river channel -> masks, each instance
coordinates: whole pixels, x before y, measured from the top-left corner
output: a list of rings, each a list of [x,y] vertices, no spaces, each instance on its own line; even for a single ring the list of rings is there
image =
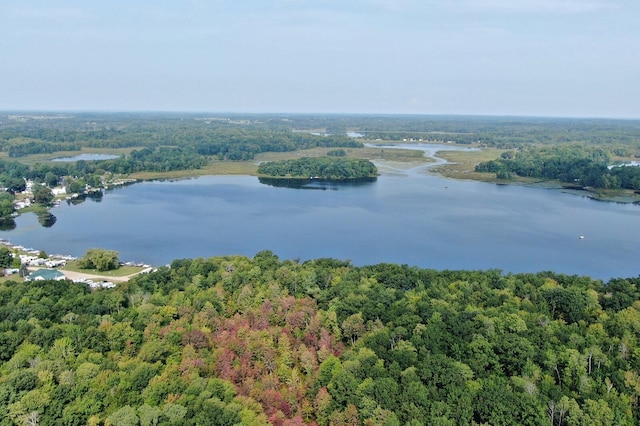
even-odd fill
[[[613,277],[634,277],[640,274],[640,244],[636,233],[640,226],[640,206],[597,201],[557,190],[446,179],[428,172],[428,168],[422,167],[387,171],[375,181],[350,185],[316,182],[304,189],[281,188],[262,184],[253,176],[211,176],[173,181],[151,181],[107,191],[99,201],[89,200],[77,205],[62,204],[51,211],[57,219],[52,226],[43,227],[33,213],[16,218],[16,229],[0,232],[0,237],[13,243],[57,253],[81,256],[88,248],[99,247],[118,251],[122,260],[162,265],[177,259],[237,254],[251,256],[261,250],[270,249],[282,259],[308,259],[326,257],[350,260],[357,265],[391,262],[437,269],[500,269],[506,272],[528,272],[549,271],[590,276],[606,280]],[[426,145],[418,147],[429,153],[452,148]]]

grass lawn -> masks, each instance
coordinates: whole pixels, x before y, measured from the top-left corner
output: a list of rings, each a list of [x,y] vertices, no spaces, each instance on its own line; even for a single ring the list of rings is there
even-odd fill
[[[12,281],[17,283],[21,283],[25,280],[16,273],[8,276],[1,275],[0,278],[0,283],[5,283],[8,281]]]
[[[18,210],[18,213],[23,214],[21,213],[25,213],[32,212],[37,214],[40,213],[44,213],[49,212],[49,207],[45,206],[41,204],[35,203],[28,207],[23,208]]]
[[[145,269],[146,268],[141,267],[127,266],[120,266],[117,270],[105,271],[99,271],[96,269],[82,269],[76,266],[76,262],[66,262],[68,263],[64,266],[57,269],[94,275],[98,275],[108,277],[122,277],[137,273]]]
[[[258,164],[257,160],[247,161],[223,161],[213,160],[207,165],[200,169],[181,170],[166,172],[144,172],[134,173],[128,176],[130,178],[145,180],[162,179],[177,179],[209,175],[256,175]]]

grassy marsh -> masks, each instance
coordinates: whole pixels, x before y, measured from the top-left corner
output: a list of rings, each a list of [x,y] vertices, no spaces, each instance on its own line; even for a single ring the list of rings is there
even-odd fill
[[[309,157],[326,156],[327,152],[336,148],[314,148],[311,149],[287,152],[270,152],[258,154],[253,160],[245,161],[226,161],[212,160],[204,167],[200,169],[169,172],[146,172],[134,173],[129,177],[139,179],[163,179],[182,178],[209,175],[257,175],[258,165],[262,162]],[[366,147],[362,148],[345,148],[348,157],[362,158],[377,162],[401,163],[410,167],[430,162],[421,151],[396,149],[386,149],[382,147]]]

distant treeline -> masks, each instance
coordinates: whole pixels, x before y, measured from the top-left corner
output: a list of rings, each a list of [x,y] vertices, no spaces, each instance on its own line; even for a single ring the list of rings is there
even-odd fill
[[[277,177],[306,178],[316,178],[330,180],[342,180],[368,178],[377,176],[378,172],[376,167],[371,161],[364,159],[336,157],[304,157],[298,159],[261,163],[258,168],[258,174],[266,176]]]
[[[352,115],[234,114],[170,114],[132,113],[128,114],[87,113],[55,118],[55,114],[43,115],[49,119],[38,119],[28,115],[0,116],[0,149],[15,157],[32,153],[51,153],[53,149],[32,144],[45,141],[59,151],[76,149],[80,147],[113,148],[191,145],[205,155],[220,155],[239,160],[245,152],[283,151],[318,146],[361,146],[358,141],[346,136],[347,132],[361,133],[369,140],[378,139],[392,141],[407,139],[467,144],[476,143],[508,149],[533,144],[554,145],[572,143],[603,145],[623,151],[616,154],[623,156],[640,155],[640,120],[458,116],[399,115]]]
[[[254,119],[231,119],[213,118],[199,119],[194,115],[148,114],[80,114],[70,117],[59,117],[54,114],[46,115],[16,115],[0,117],[0,150],[6,152],[8,157],[16,161],[1,161],[0,166],[0,184],[14,192],[24,189],[24,178],[52,184],[60,183],[63,177],[75,181],[74,188],[84,187],[85,182],[98,187],[104,173],[127,174],[139,172],[167,172],[181,170],[200,169],[213,160],[223,161],[251,160],[259,153],[292,151],[317,147],[344,147],[355,148],[364,146],[361,142],[344,134],[328,134],[294,130],[289,122],[280,118],[261,121]],[[35,164],[25,165],[16,160],[34,154],[54,154],[58,152],[71,152],[89,148],[125,148],[135,148],[130,152],[112,160],[65,162],[53,162],[45,161]]]
[[[617,151],[616,155],[625,156],[640,156],[640,120],[571,119],[551,118],[497,117],[472,117],[452,116],[448,117],[416,116],[407,117],[385,118],[362,120],[357,130],[368,139],[395,140],[409,139],[436,142],[452,142],[460,144],[474,144],[509,149],[535,144],[556,145],[577,143],[604,146]]]
[[[101,176],[108,172],[116,174],[126,174],[144,171],[166,172],[178,170],[199,169],[206,165],[208,161],[205,157],[195,154],[193,149],[174,147],[156,147],[134,150],[128,155],[116,159],[93,161],[80,160],[75,162],[45,162],[27,165],[14,160],[0,160],[0,183],[12,192],[23,191],[25,183],[24,178],[46,183],[51,187],[60,183],[63,177],[71,177],[75,179],[91,179],[95,186],[99,186]]]
[[[202,168],[212,160],[224,161],[251,160],[261,152],[283,152],[317,147],[336,148],[353,148],[363,146],[362,140],[408,140],[483,145],[513,150],[508,156],[478,166],[478,170],[492,172],[505,179],[521,176],[560,180],[600,188],[638,188],[638,168],[607,169],[605,158],[640,158],[640,120],[630,120],[452,116],[382,115],[195,114],[144,113],[132,114],[83,113],[66,116],[51,114],[17,114],[0,115],[0,150],[10,158],[18,159],[31,154],[51,154],[98,148],[134,148],[133,152],[118,159],[80,164],[75,171],[72,166],[35,166],[19,178],[36,175],[42,178],[48,172],[58,177],[69,175],[84,178],[89,174],[108,172],[123,174],[146,171],[157,172]],[[601,150],[605,155],[597,158],[566,153],[575,150],[580,147],[577,151]],[[362,134],[364,138],[348,138],[347,131]],[[332,153],[341,155],[342,151],[333,149]]]
[[[75,117],[49,120],[28,119],[24,121],[0,120],[0,149],[13,158],[34,154],[74,151],[84,148],[167,147],[179,147],[192,150],[195,155],[214,156],[220,160],[249,160],[261,152],[281,152],[318,147],[361,147],[362,143],[344,134],[315,134],[311,132],[297,132],[286,122],[279,120],[273,125],[254,120],[199,120],[190,115],[173,116],[169,115],[140,115],[136,114],[111,116],[107,114],[79,115]]]

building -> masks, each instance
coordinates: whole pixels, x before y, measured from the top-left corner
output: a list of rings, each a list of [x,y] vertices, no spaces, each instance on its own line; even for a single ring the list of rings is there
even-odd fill
[[[48,260],[44,263],[47,268],[53,268],[66,265],[66,260],[60,259],[56,260]]]
[[[49,280],[65,280],[65,275],[61,272],[57,270],[47,269],[39,269],[31,273],[25,278],[25,281]]]

